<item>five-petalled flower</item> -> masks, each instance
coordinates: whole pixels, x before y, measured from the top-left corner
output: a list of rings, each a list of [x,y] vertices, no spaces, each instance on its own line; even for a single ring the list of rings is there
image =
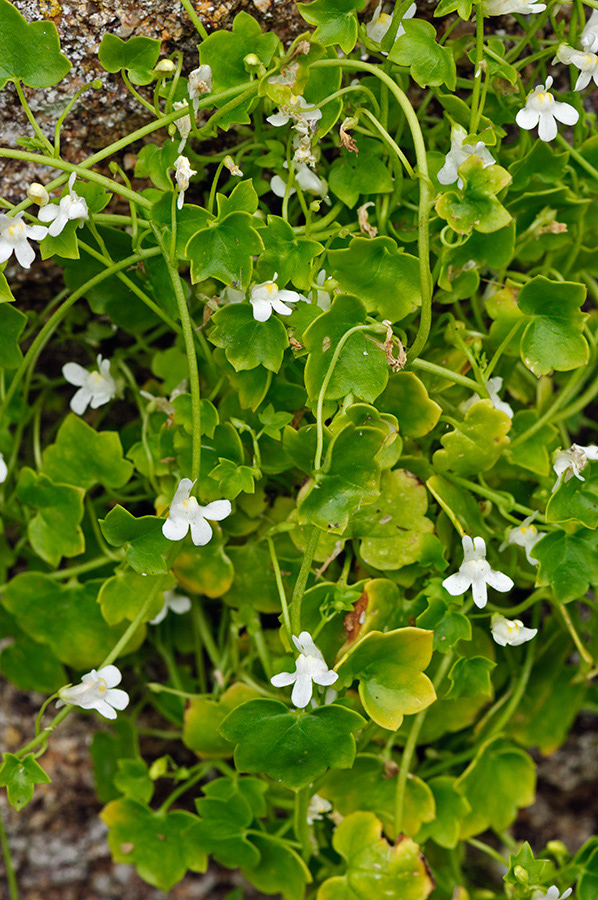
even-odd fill
[[[61,688],[58,693],[60,698],[56,704],[57,708],[64,705],[77,705],[84,709],[94,709],[106,718],[113,719],[117,717],[116,710],[124,710],[129,702],[129,696],[125,691],[116,688],[122,678],[121,672],[115,665],[108,665],[96,671],[95,668],[83,676],[80,684]]]
[[[560,44],[557,50],[556,59],[560,62],[566,65],[573,65],[581,71],[579,75],[573,89],[579,91],[584,90],[593,78],[595,85],[598,85],[598,55],[590,50],[578,50],[573,48],[566,44]]]
[[[537,628],[526,628],[520,620],[510,620],[500,614],[494,613],[491,619],[491,630],[494,641],[501,646],[516,646],[526,642],[534,638],[537,633]]]
[[[370,40],[378,43],[382,41],[389,29],[392,23],[392,15],[384,13],[382,13],[382,0],[380,0],[373,14],[372,19],[366,24],[366,32]],[[417,10],[416,3],[412,3],[405,12],[401,20],[413,18]],[[406,33],[403,26],[399,25],[396,35],[397,39]]]
[[[188,612],[191,608],[191,601],[189,597],[178,594],[173,590],[164,591],[164,603],[162,609],[154,618],[149,621],[150,624],[155,625],[163,621],[169,610],[178,615]]]
[[[556,101],[550,91],[554,79],[549,75],[545,84],[540,84],[528,95],[525,107],[516,114],[516,122],[522,128],[529,130],[538,125],[538,135],[541,140],[550,141],[556,137],[558,131],[557,120],[567,125],[573,125],[578,121],[579,113],[573,106],[565,102]]]
[[[299,653],[296,663],[296,670],[293,674],[284,672],[271,677],[271,683],[276,687],[283,687],[294,684],[291,700],[295,707],[304,708],[309,702],[312,696],[313,686],[312,682],[321,686],[331,686],[338,678],[338,674],[332,670],[329,670],[322,654],[316,646],[308,632],[304,631],[297,637],[293,634],[292,639]]]
[[[510,577],[491,568],[485,557],[486,551],[485,542],[482,537],[471,537],[464,535],[462,539],[464,558],[458,572],[445,579],[442,583],[444,588],[453,596],[461,595],[471,586],[474,603],[481,609],[487,604],[487,585],[501,592],[509,591],[514,583]]]
[[[276,283],[277,273],[275,273],[272,280],[254,286],[251,291],[250,299],[253,309],[253,316],[256,321],[265,322],[270,318],[273,310],[283,315],[289,315],[294,311],[286,304],[308,299],[296,291],[280,289]]]
[[[169,514],[162,527],[163,534],[168,540],[175,541],[182,540],[190,530],[193,543],[197,546],[202,546],[208,543],[212,536],[212,528],[207,520],[220,521],[226,518],[231,512],[231,502],[225,499],[209,503],[205,506],[201,506],[195,497],[189,496],[195,482],[188,478],[183,478],[179,483],[170,507]]]
[[[62,369],[63,375],[67,382],[80,388],[70,400],[70,407],[73,412],[79,415],[83,414],[89,405],[95,409],[113,399],[116,393],[116,384],[110,373],[110,361],[97,355],[98,370],[90,372],[78,364],[73,362],[65,364]]]
[[[198,172],[192,169],[188,160],[184,155],[179,155],[175,162],[175,176],[179,194],[177,200],[177,207],[180,211],[184,203],[184,195],[189,186],[190,178]]]
[[[564,476],[564,481],[567,482],[574,476],[581,481],[585,481],[585,478],[580,474],[590,460],[598,460],[598,445],[581,446],[574,443],[570,448],[563,450],[557,452],[554,458],[553,469],[557,475],[557,479],[552,489],[553,494],[560,485]]]
[[[561,894],[560,893],[558,887],[553,885],[545,892],[541,890],[536,891],[533,895],[532,900],[565,900],[572,894],[572,888],[569,888]]]
[[[462,163],[471,156],[478,156],[482,161],[484,168],[494,164],[495,160],[485,146],[484,142],[480,141],[475,144],[463,144],[464,139],[467,135],[466,129],[460,125],[454,125],[451,130],[451,150],[446,154],[444,166],[439,171],[437,177],[439,182],[445,186],[456,181],[459,188],[463,188],[463,182],[459,175],[458,170]]]
[[[532,556],[531,552],[534,546],[544,535],[539,533],[533,522],[537,512],[526,518],[520,526],[510,529],[505,544],[501,545],[501,549],[508,544],[512,544],[520,546],[524,548],[527,560],[532,565],[538,565],[539,561]]]
[[[44,206],[39,210],[38,217],[41,221],[50,223],[48,230],[49,235],[55,237],[61,233],[70,220],[88,219],[88,209],[86,201],[74,191],[74,183],[77,175],[73,171],[68,181],[68,194],[62,197],[58,205],[51,203]]]
[[[5,214],[0,214],[0,264],[6,262],[14,252],[16,259],[23,268],[29,268],[35,257],[35,252],[28,242],[30,240],[41,241],[47,234],[48,230],[44,226],[30,225],[23,221],[23,212],[19,212],[13,218]]]

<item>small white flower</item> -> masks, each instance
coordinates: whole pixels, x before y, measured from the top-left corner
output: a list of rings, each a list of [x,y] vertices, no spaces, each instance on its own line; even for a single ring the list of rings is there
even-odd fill
[[[474,145],[462,143],[467,134],[466,129],[460,125],[454,125],[451,130],[451,150],[446,154],[445,163],[438,173],[437,177],[440,184],[447,185],[457,181],[459,189],[463,188],[463,182],[459,175],[458,170],[462,163],[471,156],[476,156],[481,159],[484,169],[496,162],[481,140]]]
[[[516,114],[516,122],[522,128],[529,130],[538,125],[538,135],[541,140],[550,141],[556,137],[558,130],[556,120],[568,125],[573,125],[578,121],[579,115],[578,111],[568,103],[556,101],[549,91],[554,79],[549,75],[545,85],[540,84],[528,95],[525,107]]]
[[[594,52],[587,50],[576,50],[566,44],[560,44],[557,50],[556,58],[562,63],[566,65],[573,65],[579,69],[580,73],[574,87],[574,91],[580,91],[586,88],[593,78],[595,84],[598,85],[598,55]]]
[[[366,26],[366,32],[370,40],[379,43],[383,40],[392,23],[392,15],[382,13],[382,0],[380,1],[374,12],[373,16]],[[408,7],[401,20],[413,18],[417,10],[415,1]],[[397,39],[406,33],[402,25],[399,25],[396,36]]]
[[[49,204],[39,209],[38,218],[42,221],[51,223],[48,229],[49,235],[55,237],[59,235],[70,220],[83,219],[88,219],[88,209],[86,201],[74,191],[74,183],[76,179],[76,174],[74,171],[68,179],[68,194],[60,199],[59,205]]]
[[[35,257],[35,252],[28,242],[30,240],[41,241],[47,234],[47,229],[42,226],[26,224],[23,220],[23,212],[19,212],[12,218],[5,214],[0,214],[0,264],[6,262],[14,252],[16,259],[23,268],[29,268]]]
[[[200,506],[196,498],[189,495],[195,483],[188,478],[182,478],[179,484],[171,504],[168,517],[162,527],[162,532],[167,539],[173,541],[182,540],[190,530],[193,543],[197,546],[202,546],[208,543],[212,536],[212,529],[207,520],[220,521],[226,518],[231,512],[231,504],[229,500],[221,500],[212,502],[204,506]]]
[[[233,158],[228,154],[223,161],[224,166],[228,169],[233,176],[242,177],[243,173],[239,166],[235,164]]]
[[[532,13],[538,13],[546,10],[546,4],[534,2],[530,3],[525,0],[483,0],[483,11],[486,16],[500,16],[515,13],[526,15]]]
[[[307,822],[310,826],[316,821],[321,821],[324,815],[332,811],[332,805],[329,801],[317,794],[314,794],[309,801],[307,812]]]
[[[509,620],[500,614],[494,613],[491,619],[491,630],[494,641],[501,646],[516,646],[526,642],[534,638],[538,631],[535,627],[534,629],[526,628],[520,620]]]
[[[181,137],[181,140],[178,147],[178,153],[181,154],[185,146],[187,140],[192,129],[192,125],[190,115],[186,115],[175,120],[175,125]],[[190,108],[186,100],[181,102],[174,102],[173,106],[175,110],[188,109]]]
[[[149,620],[149,624],[156,625],[163,621],[169,610],[178,615],[188,612],[191,608],[191,601],[189,597],[177,594],[174,590],[164,591],[164,604],[161,610],[153,619]]]
[[[239,290],[227,285],[224,287],[219,296],[219,305],[237,304],[244,301],[246,297],[246,291]]]
[[[489,378],[486,385],[488,391],[489,397],[495,409],[502,411],[512,419],[514,414],[512,409],[509,404],[501,400],[498,394],[502,387],[503,379],[500,377]],[[461,404],[461,408],[464,412],[475,403],[481,399],[478,394],[474,394],[468,400]]]
[[[8,472],[8,468],[2,453],[0,453],[0,483],[2,483],[6,480]]]
[[[98,370],[90,372],[78,364],[73,362],[65,364],[62,369],[63,375],[67,382],[80,388],[70,400],[70,409],[78,415],[83,415],[88,405],[95,409],[113,399],[116,393],[116,384],[110,373],[110,361],[97,355]]]
[[[318,290],[317,293],[317,306],[321,309],[325,311],[331,307],[332,297],[328,291]],[[323,286],[326,280],[326,272],[323,268],[318,274],[316,278],[316,283],[321,286]]]
[[[30,185],[27,191],[27,198],[41,207],[47,205],[50,199],[48,191],[42,184],[33,181]]]
[[[188,77],[188,90],[189,96],[192,101],[195,114],[197,114],[199,102],[199,98],[204,94],[209,93],[212,89],[212,72],[210,66],[204,64],[193,70]]]
[[[307,164],[297,164],[294,178],[295,182],[303,191],[315,194],[322,197],[326,196],[328,189],[326,181],[318,176],[311,170]],[[270,185],[271,189],[276,196],[284,197],[286,190],[287,183],[280,176],[276,175],[271,179]],[[290,196],[296,192],[293,186],[290,191]],[[288,168],[288,164],[285,161],[284,168]]]
[[[190,178],[198,172],[192,169],[188,159],[184,156],[180,155],[175,162],[175,176],[179,194],[177,200],[177,207],[180,211],[184,203],[184,195],[189,186]]]
[[[453,596],[461,595],[471,586],[474,603],[481,609],[487,604],[487,585],[501,592],[509,591],[513,586],[513,581],[509,576],[491,569],[490,564],[485,560],[486,547],[482,537],[475,537],[472,542],[471,537],[464,535],[462,539],[464,558],[458,572],[445,579],[442,583],[444,588]]]
[[[250,299],[253,309],[253,316],[256,321],[265,322],[270,318],[273,310],[283,315],[289,315],[294,311],[286,304],[308,299],[296,291],[279,289],[275,281],[277,274],[275,272],[272,280],[254,286],[251,290]]]
[[[572,444],[570,448],[558,451],[554,457],[553,468],[557,475],[557,479],[552,489],[553,494],[556,491],[564,477],[564,481],[567,482],[574,476],[581,481],[585,481],[585,478],[580,474],[590,460],[598,460],[598,445],[590,445],[585,447],[577,444]]]
[[[307,122],[314,122],[318,120],[322,117],[322,113],[320,109],[312,109],[313,104],[308,103],[302,96],[291,93],[289,102],[280,107],[278,112],[268,117],[266,121],[276,127],[286,125],[291,117],[294,121]]]
[[[60,699],[56,704],[57,708],[64,705],[77,705],[84,709],[94,709],[106,718],[113,719],[117,717],[116,710],[124,710],[129,702],[129,695],[124,691],[116,688],[122,678],[121,672],[115,665],[108,665],[96,671],[95,669],[83,676],[80,684],[63,688],[58,692]]]
[[[505,542],[501,546],[498,550],[502,550],[507,544],[513,544],[524,548],[527,560],[532,565],[538,565],[539,561],[532,556],[531,552],[534,546],[544,535],[539,533],[536,527],[532,523],[537,513],[526,518],[520,526],[510,529]]]
[[[569,888],[561,895],[558,888],[553,885],[544,893],[543,891],[539,890],[534,893],[532,900],[565,900],[572,894],[572,888]]]
[[[283,687],[294,684],[291,699],[292,703],[298,708],[304,708],[310,701],[313,689],[313,683],[323,686],[330,686],[338,680],[338,674],[328,668],[323,656],[307,631],[300,633],[299,637],[292,636],[293,641],[299,653],[296,663],[296,671],[292,673],[281,673],[272,677],[270,682],[276,687]]]
[[[598,10],[593,9],[591,15],[582,32],[580,39],[580,43],[583,49],[595,52],[598,47]]]

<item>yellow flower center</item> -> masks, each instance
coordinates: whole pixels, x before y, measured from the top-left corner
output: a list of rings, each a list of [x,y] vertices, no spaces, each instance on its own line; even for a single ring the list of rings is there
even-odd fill
[[[8,229],[8,234],[12,237],[16,236],[24,231],[24,224],[21,220],[12,225]]]
[[[274,282],[268,282],[266,285],[266,289],[269,295],[277,292],[278,291],[277,284]]]

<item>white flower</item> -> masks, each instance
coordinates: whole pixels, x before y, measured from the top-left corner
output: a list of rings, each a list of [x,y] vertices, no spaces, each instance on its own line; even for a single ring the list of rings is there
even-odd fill
[[[308,165],[300,163],[296,165],[294,179],[302,191],[313,193],[325,198],[327,192],[327,183],[324,179],[320,178],[310,169]],[[276,175],[271,179],[270,185],[271,189],[276,196],[284,197],[286,190],[287,183],[280,176]],[[290,196],[296,192],[293,186],[290,191]],[[288,168],[288,164],[285,161],[284,168]]]
[[[221,500],[212,502],[204,506],[200,506],[196,498],[189,495],[195,483],[188,478],[182,478],[179,484],[171,504],[168,517],[162,527],[162,532],[167,539],[174,541],[182,540],[190,529],[193,543],[197,546],[202,546],[208,543],[212,536],[212,529],[207,520],[220,521],[226,518],[231,512],[231,504],[229,500]]]
[[[598,445],[582,446],[573,443],[569,449],[558,451],[554,457],[553,468],[557,475],[557,479],[552,489],[553,494],[560,485],[564,477],[566,483],[574,476],[581,481],[585,481],[585,478],[580,474],[590,460],[598,460]]]
[[[473,540],[465,534],[462,539],[464,558],[458,572],[445,579],[442,583],[444,588],[453,596],[461,595],[471,586],[474,603],[481,609],[487,604],[487,585],[501,592],[509,591],[513,586],[513,582],[509,576],[493,570],[485,559],[486,547],[482,537],[475,537]]]
[[[6,262],[14,252],[16,259],[23,268],[29,268],[35,257],[35,252],[28,242],[30,240],[41,241],[47,234],[47,229],[42,226],[26,224],[23,220],[23,212],[19,212],[12,218],[5,214],[0,214],[0,264]]]
[[[532,556],[531,552],[534,546],[543,536],[543,534],[539,534],[536,527],[532,523],[537,514],[537,512],[531,516],[527,517],[520,526],[510,529],[505,542],[501,546],[498,550],[502,550],[508,544],[513,544],[524,548],[527,560],[532,565],[538,565],[539,561]]]
[[[272,280],[254,286],[251,290],[250,301],[253,308],[253,316],[256,321],[265,322],[270,318],[273,310],[283,315],[289,315],[294,311],[285,303],[294,303],[300,300],[306,301],[307,298],[295,291],[289,290],[280,290],[275,281],[277,274],[275,272]]]
[[[392,23],[392,15],[382,13],[382,0],[380,1],[374,12],[373,16],[366,26],[366,32],[370,40],[379,43],[383,40]],[[403,15],[402,20],[413,18],[417,10],[416,3],[412,3]],[[399,25],[396,36],[397,39],[406,33],[402,25]]]
[[[268,83],[275,84],[279,84],[292,87],[296,81],[299,69],[299,62],[294,62],[285,67],[282,68],[280,74],[276,76],[273,76],[268,79]]]
[[[27,196],[30,201],[34,202],[40,206],[44,206],[48,204],[50,199],[48,191],[42,184],[33,181],[30,185],[27,191]]]
[[[186,115],[175,120],[175,125],[181,137],[181,140],[178,147],[178,153],[180,154],[184,148],[189,135],[192,129],[192,125],[190,115]],[[188,109],[190,108],[186,100],[181,102],[174,102],[173,106],[175,110]]]
[[[516,114],[516,122],[522,128],[529,130],[539,124],[538,133],[540,140],[551,141],[556,137],[558,129],[556,120],[568,125],[573,125],[578,121],[579,115],[578,111],[568,103],[556,101],[549,91],[554,79],[549,75],[545,85],[540,84],[528,95],[525,107]]]
[[[583,49],[595,52],[598,45],[598,10],[593,9],[591,15],[582,32],[580,39],[580,43]]]
[[[510,645],[517,646],[534,638],[538,630],[524,627],[520,620],[509,620],[505,617],[496,613],[492,615],[491,624],[492,637],[496,643],[502,646]]]
[[[38,218],[42,221],[51,223],[48,229],[49,235],[55,237],[59,235],[70,220],[83,219],[88,219],[88,209],[86,201],[74,191],[74,183],[76,179],[76,174],[74,171],[68,179],[68,194],[60,199],[59,205],[49,204],[39,209]]]
[[[220,305],[236,304],[244,301],[246,297],[246,292],[241,290],[236,289],[231,286],[225,286],[219,296]]]
[[[317,290],[317,306],[321,309],[325,311],[331,307],[332,297],[328,291],[323,291]],[[321,286],[323,286],[326,280],[326,272],[323,268],[318,274],[316,278],[316,283]]]
[[[189,186],[190,178],[198,172],[192,169],[188,159],[184,156],[180,155],[175,161],[175,176],[179,194],[177,200],[177,207],[180,211],[184,203],[184,195]]]
[[[121,673],[115,665],[108,665],[96,671],[95,669],[83,676],[80,684],[63,688],[58,692],[60,699],[56,704],[58,708],[66,704],[79,706],[84,709],[94,709],[106,718],[116,719],[116,710],[124,710],[129,702],[129,695],[124,691],[116,688],[122,677]]]
[[[304,708],[310,701],[313,689],[312,682],[322,686],[331,686],[338,678],[338,674],[329,669],[321,653],[314,643],[308,632],[304,631],[300,633],[299,637],[292,636],[293,641],[300,654],[296,661],[296,671],[292,673],[281,673],[272,677],[270,682],[276,687],[284,687],[294,683],[291,699],[292,703],[298,708]]]
[[[451,150],[446,154],[445,163],[438,173],[437,177],[440,184],[447,185],[457,181],[459,189],[463,187],[463,182],[459,175],[458,170],[462,163],[471,156],[476,156],[481,159],[484,169],[496,162],[481,140],[474,145],[462,143],[467,134],[466,129],[460,125],[454,125],[451,130]]]
[[[515,13],[519,13],[525,15],[532,13],[538,13],[546,10],[546,4],[534,2],[530,3],[525,0],[483,0],[483,11],[486,16],[500,16]]]
[[[572,894],[572,888],[569,888],[561,895],[558,888],[554,885],[547,889],[549,890],[545,893],[540,890],[536,891],[533,896],[532,900],[564,900]]]
[[[161,610],[153,619],[149,620],[149,624],[156,625],[163,621],[169,610],[178,615],[188,612],[191,608],[191,601],[189,597],[182,595],[176,594],[174,590],[168,590],[164,592],[164,604]]]
[[[512,409],[509,404],[501,400],[498,394],[502,387],[503,379],[500,377],[489,378],[486,384],[486,388],[488,391],[489,397],[495,409],[500,410],[512,419],[514,414]],[[468,400],[461,404],[461,408],[464,412],[475,403],[481,399],[478,394],[474,394]]]
[[[287,124],[290,118],[296,121],[304,122],[317,121],[322,117],[322,113],[320,109],[312,109],[312,104],[308,103],[302,96],[291,93],[290,98],[288,103],[281,106],[278,112],[268,117],[266,121],[276,127],[279,127]]]
[[[8,468],[2,453],[0,453],[0,483],[2,483],[6,480],[8,472]]]
[[[78,364],[73,362],[65,364],[62,369],[63,375],[67,382],[80,388],[70,400],[70,409],[78,415],[83,415],[88,405],[95,409],[113,399],[116,393],[116,384],[110,373],[110,361],[97,355],[98,370],[90,372]]]
[[[310,826],[316,821],[321,821],[324,815],[332,811],[332,805],[329,801],[317,794],[314,794],[309,801],[307,812],[307,822]]]
[[[223,161],[224,166],[228,169],[233,176],[241,177],[243,174],[242,170],[235,163],[233,159],[230,155],[227,155]]]
[[[200,96],[204,94],[209,93],[212,89],[212,72],[210,66],[204,64],[193,70],[188,77],[188,90],[189,96],[193,103],[194,112],[197,114]]]
[[[593,78],[595,85],[598,85],[598,54],[589,50],[576,50],[566,44],[560,44],[557,50],[556,59],[560,62],[566,65],[573,65],[579,69],[580,73],[574,87],[574,91],[579,91],[584,90]]]

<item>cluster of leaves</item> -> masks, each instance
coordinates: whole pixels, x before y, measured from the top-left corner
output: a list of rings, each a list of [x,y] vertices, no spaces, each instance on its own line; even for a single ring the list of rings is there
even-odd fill
[[[333,900],[463,898],[479,887],[486,897],[526,899],[555,882],[564,890],[576,877],[578,900],[596,895],[598,852],[594,838],[573,858],[553,842],[539,859],[504,833],[536,794],[532,747],[548,754],[563,743],[580,709],[594,708],[598,621],[591,590],[598,582],[598,462],[554,488],[553,453],[574,443],[592,444],[596,430],[591,411],[598,389],[596,245],[598,140],[594,115],[581,117],[568,144],[558,150],[514,126],[535,63],[545,73],[559,39],[574,43],[584,21],[551,13],[555,42],[536,37],[549,18],[519,24],[517,34],[484,35],[483,7],[476,7],[477,37],[451,27],[472,15],[471,2],[438,4],[439,28],[419,18],[400,22],[406,6],[398,4],[386,35],[375,42],[360,17],[365,0],[318,0],[298,6],[311,30],[286,49],[243,11],[231,30],[202,36],[198,64],[210,67],[213,85],[198,101],[178,62],[159,70],[159,41],[105,36],[98,56],[154,113],[154,141],[137,152],[134,189],[115,160],[111,179],[93,169],[110,149],[73,168],[39,129],[0,155],[65,169],[48,187],[60,188],[74,169],[89,216],[42,240],[41,255],[62,265],[66,287],[45,310],[16,294],[0,271],[0,450],[6,462],[0,541],[0,669],[23,691],[53,692],[116,656],[136,703],[93,740],[92,758],[112,854],[162,891],[214,861],[241,871],[262,893]],[[46,89],[69,70],[50,22],[28,24],[7,0],[0,0],[1,83]],[[166,540],[161,527],[179,481],[192,476],[201,503],[228,498],[234,509],[204,546]],[[470,600],[447,592],[442,581],[461,564],[461,535],[484,538],[492,567],[508,574],[516,587],[473,614]],[[334,698],[321,692],[301,711],[269,679],[293,667],[290,621],[295,634],[307,630],[337,676]],[[71,396],[58,364],[71,359],[89,366],[98,352],[110,359],[118,399],[81,417],[66,410]],[[38,724],[30,745],[5,757],[0,778],[18,809],[47,778],[37,759],[50,737]],[[266,282],[303,294],[290,315],[255,319],[250,291]],[[451,145],[451,123],[467,132],[461,144],[491,148],[493,165],[470,153],[453,185],[437,179]],[[138,742],[149,707],[171,727],[172,754],[146,763]],[[526,618],[539,632],[527,646],[496,646],[489,631],[492,614]],[[504,881],[479,866],[482,833],[511,853]],[[191,113],[185,154],[195,175],[182,205],[174,167],[182,151],[178,129]],[[191,611],[152,625],[172,588],[191,597]],[[533,514],[540,538],[527,556],[508,534]],[[304,187],[296,142],[306,141],[323,190]],[[306,130],[295,95],[322,113]],[[277,108],[291,113],[286,127],[266,122]],[[163,796],[169,779],[175,787],[161,805],[152,801],[156,781]],[[313,817],[315,794],[329,812]],[[499,401],[490,378],[502,378]]]

